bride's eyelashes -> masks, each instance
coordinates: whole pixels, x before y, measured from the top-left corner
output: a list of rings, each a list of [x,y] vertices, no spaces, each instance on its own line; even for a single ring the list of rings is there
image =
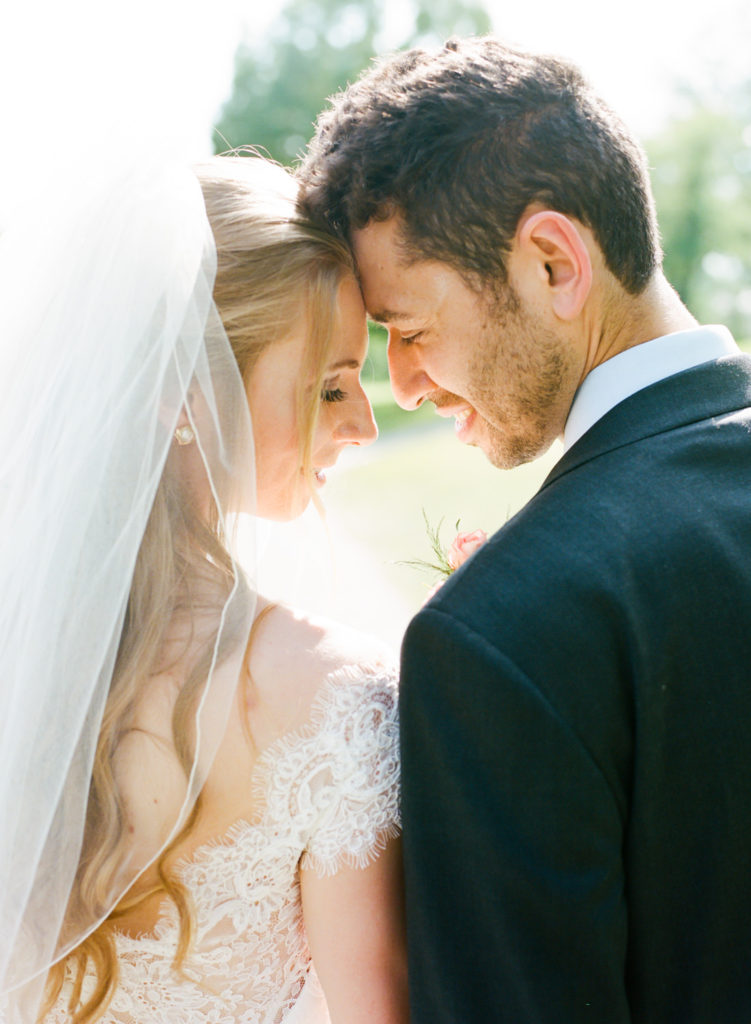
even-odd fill
[[[341,387],[324,387],[321,393],[321,401],[343,401],[346,397],[346,391],[342,391]]]

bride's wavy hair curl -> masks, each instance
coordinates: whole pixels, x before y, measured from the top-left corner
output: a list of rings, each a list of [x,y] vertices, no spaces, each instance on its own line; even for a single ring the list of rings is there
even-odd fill
[[[222,611],[234,587],[246,587],[245,600],[233,601],[234,615],[223,622],[217,664],[243,642],[250,592],[236,574],[213,503],[208,515],[190,499],[173,451],[167,460],[139,550],[117,656],[92,770],[83,849],[61,936],[61,948],[67,933],[75,934],[80,922],[100,918],[129,845],[124,804],[117,783],[118,750],[131,729],[134,711],[147,678],[163,670],[171,632],[188,622],[191,650],[199,646],[201,654],[191,658],[172,711],[172,743],[187,780],[193,758],[195,709],[212,664]],[[332,337],[339,284],[355,267],[348,247],[310,224],[298,213],[296,184],[282,168],[256,156],[233,154],[208,160],[195,167],[216,245],[218,264],[213,296],[245,386],[263,349],[288,337],[303,316],[307,325],[306,363],[300,370],[297,403],[300,464],[312,486],[312,443],[320,402],[319,398]],[[188,893],[173,869],[182,844],[194,827],[201,808],[200,794],[187,821],[156,861],[154,884],[129,893],[94,932],[49,971],[42,1020],[60,995],[68,967],[72,968],[73,984],[68,1004],[73,1024],[91,1024],[104,1014],[117,988],[119,974],[114,935],[117,919],[161,892],[173,901],[179,918],[179,938],[173,966],[179,971],[190,949],[195,929],[195,916]],[[92,991],[83,992],[84,977],[92,966],[96,981]]]

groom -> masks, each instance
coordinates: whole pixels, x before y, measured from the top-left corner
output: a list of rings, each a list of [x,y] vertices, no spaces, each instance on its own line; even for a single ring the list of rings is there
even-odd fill
[[[458,441],[480,447],[499,469],[532,460],[562,436],[565,452],[536,496],[469,561],[413,620],[404,640],[402,697],[403,803],[412,1011],[415,1024],[622,1024],[734,1024],[751,1021],[751,364],[723,327],[699,327],[662,275],[657,229],[644,155],[626,129],[565,61],[511,50],[493,39],[453,41],[437,55],[416,51],[392,57],[351,86],[322,118],[301,173],[309,212],[353,243],[368,313],[389,330],[389,362],[395,397],[407,409],[429,400],[442,416],[454,416]]]

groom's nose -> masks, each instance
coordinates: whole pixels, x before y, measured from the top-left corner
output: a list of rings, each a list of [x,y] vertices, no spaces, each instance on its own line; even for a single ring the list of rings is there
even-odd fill
[[[436,390],[436,386],[423,367],[421,354],[418,346],[404,341],[398,329],[390,328],[388,334],[388,345],[387,350],[389,371],[394,397],[399,406],[407,410],[415,410],[420,406],[428,394]]]

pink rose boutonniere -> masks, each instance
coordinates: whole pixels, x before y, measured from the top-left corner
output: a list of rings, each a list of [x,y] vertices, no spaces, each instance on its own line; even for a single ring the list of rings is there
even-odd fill
[[[448,548],[444,548],[440,538],[440,532],[443,520],[441,520],[436,528],[432,527],[423,511],[429,541],[434,557],[434,561],[414,560],[403,563],[439,574],[440,578],[430,589],[426,601],[434,595],[448,576],[462,566],[488,539],[486,532],[480,529],[469,532],[458,532],[455,538]],[[459,529],[460,522],[458,520],[454,528]]]
[[[459,532],[447,551],[446,559],[452,570],[456,570],[487,541],[487,534],[481,528],[470,532]]]

